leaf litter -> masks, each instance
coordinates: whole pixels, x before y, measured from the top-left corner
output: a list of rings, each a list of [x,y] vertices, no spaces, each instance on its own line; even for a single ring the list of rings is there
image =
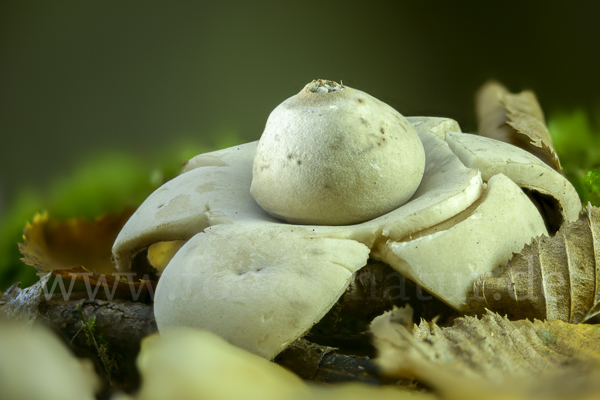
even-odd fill
[[[27,223],[23,236],[23,243],[19,243],[19,249],[23,257],[21,261],[25,264],[35,267],[39,274],[51,273],[53,278],[48,283],[50,293],[57,287],[62,292],[56,294],[66,299],[105,297],[110,300],[119,298],[124,299],[145,300],[148,294],[152,295],[156,284],[152,277],[142,275],[140,279],[135,272],[124,274],[117,273],[111,260],[111,248],[118,233],[132,213],[132,209],[127,208],[120,213],[105,214],[92,220],[84,218],[75,218],[66,220],[56,219],[44,214],[37,214],[31,223]]]
[[[563,399],[586,398],[595,394],[600,387],[598,368],[600,367],[600,328],[583,324],[575,325],[560,321],[533,321],[526,320],[512,321],[488,310],[481,319],[467,316],[457,319],[452,327],[440,327],[434,322],[422,321],[411,329],[402,323],[394,322],[394,310],[376,318],[372,323],[371,330],[378,353],[376,361],[383,374],[391,378],[412,378],[427,384],[444,399],[479,399],[540,398]]]

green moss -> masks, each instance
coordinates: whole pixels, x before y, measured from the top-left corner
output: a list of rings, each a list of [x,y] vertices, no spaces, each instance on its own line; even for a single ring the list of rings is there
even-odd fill
[[[194,140],[183,140],[175,143],[146,158],[120,152],[106,152],[86,157],[77,162],[71,173],[53,180],[45,191],[23,188],[19,191],[0,218],[0,290],[4,290],[15,282],[22,282],[21,288],[29,286],[38,280],[35,269],[24,265],[20,261],[21,256],[18,249],[18,243],[22,241],[22,233],[27,221],[31,221],[36,213],[46,211],[52,216],[58,218],[69,218],[74,217],[93,218],[109,212],[120,212],[127,206],[137,207],[156,189],[164,183],[179,174],[183,162],[198,154],[213,150],[213,148]],[[222,137],[214,143],[224,147],[239,143],[239,136],[232,131]]]
[[[594,205],[600,206],[600,132],[591,125],[590,118],[584,110],[574,110],[576,111],[557,113],[549,117],[548,126],[554,146],[563,167],[563,173],[571,182],[579,194],[584,205],[589,201]]]
[[[22,232],[26,221],[30,220],[35,213],[41,211],[43,207],[43,203],[42,196],[37,192],[31,189],[24,188],[19,191],[11,205],[0,218],[0,290],[4,290],[15,282],[22,282],[21,287],[27,287],[34,283],[38,280],[35,269],[31,268],[24,268],[20,260],[21,255],[18,248],[18,243],[22,241]]]
[[[82,326],[81,330],[85,333],[87,346],[92,347],[95,349],[102,363],[108,380],[111,381],[111,373],[118,370],[118,364],[115,359],[115,355],[110,355],[110,350],[108,341],[101,334],[97,334],[96,319],[95,315],[90,321],[86,320],[82,312],[81,305],[80,302],[77,306],[78,315],[80,319]]]
[[[598,197],[600,194],[600,168],[596,168],[587,172],[585,179],[585,189],[590,193]]]

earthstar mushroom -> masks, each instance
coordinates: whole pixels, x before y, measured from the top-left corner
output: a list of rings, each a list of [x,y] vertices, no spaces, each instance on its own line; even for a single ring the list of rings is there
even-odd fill
[[[361,120],[354,106],[345,114],[340,111],[344,102],[357,103],[356,93],[373,104],[370,116],[385,114],[398,124],[408,138],[410,148],[422,148],[426,160],[420,181],[409,200],[389,211],[373,206],[379,212],[362,222],[342,225],[315,225],[291,224],[273,217],[280,211],[266,211],[254,200],[288,192],[288,208],[295,203],[298,192],[310,193],[320,186],[309,180],[303,182],[308,185],[279,191],[274,183],[261,184],[260,168],[267,156],[276,155],[267,169],[291,170],[286,179],[302,182],[298,169],[321,168],[323,160],[311,165],[310,152],[318,153],[320,143],[314,138],[303,143],[304,152],[287,150],[300,148],[295,136],[286,136],[292,143],[287,148],[280,131],[267,123],[265,146],[255,142],[197,156],[190,161],[182,174],[155,191],[139,208],[122,230],[113,247],[113,254],[119,270],[127,271],[134,256],[157,243],[175,241],[185,242],[165,268],[159,281],[155,298],[155,313],[159,331],[182,325],[205,328],[217,333],[231,343],[269,359],[311,328],[341,296],[356,271],[365,265],[368,257],[382,260],[459,311],[466,300],[466,290],[481,273],[492,273],[535,236],[546,233],[543,218],[507,172],[499,170],[483,179],[479,170],[463,163],[448,144],[449,138],[468,137],[473,135],[447,132],[460,130],[456,122],[448,118],[403,117],[370,96],[346,87],[342,89],[329,81],[307,85],[298,96],[333,96],[342,103],[315,101],[315,106],[330,110],[321,123],[339,133],[346,117]],[[298,124],[322,133],[308,112],[289,111],[284,107],[275,114],[280,126]],[[362,157],[360,165],[373,173],[371,149],[362,151],[346,140],[343,149],[353,157]],[[358,173],[350,163],[339,180],[351,188]],[[313,210],[318,217],[308,220],[314,224],[324,224],[318,205],[312,204],[307,210]],[[280,149],[269,148],[275,141],[275,132],[279,132]],[[344,224],[337,210],[330,224]],[[398,200],[394,189],[388,187],[383,193]],[[415,132],[421,146],[414,146],[409,132]],[[342,187],[339,191],[349,197],[351,193]],[[371,124],[385,119],[365,120]],[[301,133],[291,125],[288,131]],[[287,218],[307,218],[306,214]],[[250,191],[251,185],[263,188]],[[377,159],[376,164],[381,167],[384,162]],[[441,245],[446,251],[435,251]],[[446,257],[452,262],[440,263]],[[281,116],[288,113],[289,121]]]
[[[210,228],[192,238],[174,257],[170,263],[179,268],[175,274],[168,273],[169,266],[159,281],[156,293],[154,312],[159,330],[181,325],[207,329],[218,334],[238,346],[271,360],[290,343],[302,335],[325,315],[347,288],[353,273],[365,265],[369,254],[369,248],[357,241],[312,237],[291,227],[270,226],[250,224],[233,225],[221,224]]]

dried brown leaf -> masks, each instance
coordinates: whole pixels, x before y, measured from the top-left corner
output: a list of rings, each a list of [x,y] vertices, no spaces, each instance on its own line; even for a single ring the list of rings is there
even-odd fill
[[[111,250],[115,239],[122,227],[132,214],[133,210],[128,209],[118,214],[106,214],[93,220],[83,219],[58,220],[50,217],[46,214],[36,215],[32,223],[27,224],[24,231],[24,243],[19,243],[19,248],[23,256],[22,260],[25,264],[33,266],[40,272],[48,272],[54,270],[67,269],[73,266],[82,266],[86,269],[96,274],[110,273],[114,271],[114,266],[111,260]]]
[[[554,237],[537,237],[519,253],[514,255],[503,272],[494,277],[482,276],[475,282],[473,290],[464,309],[465,313],[481,315],[488,309],[507,315],[512,319],[532,318],[552,320],[556,319],[573,323],[583,322],[600,313],[600,249],[600,209],[589,204],[578,220],[571,223],[565,223]]]
[[[371,329],[379,355],[376,361],[385,375],[396,378],[414,378],[431,386],[446,399],[495,398],[499,399],[528,398],[533,394],[546,398],[583,398],[597,392],[599,388],[596,371],[600,366],[600,328],[589,325],[573,325],[561,321],[533,322],[522,320],[513,322],[492,312],[487,312],[481,319],[470,317],[459,318],[451,328],[441,328],[434,323],[423,321],[411,331],[404,326],[393,322],[390,313],[374,319]]]
[[[134,210],[129,209],[117,214],[106,214],[93,220],[81,219],[58,220],[50,217],[46,214],[36,215],[33,222],[26,225],[23,237],[24,242],[18,245],[23,256],[22,261],[26,264],[34,267],[41,273],[51,272],[52,279],[44,290],[45,296],[51,296],[54,289],[60,289],[60,293],[53,295],[65,298],[96,298],[144,300],[148,294],[152,295],[156,283],[151,275],[118,274],[111,260],[113,243],[122,227],[131,215]]]
[[[544,122],[544,115],[534,93],[530,91],[526,91],[516,94],[511,93],[500,83],[493,81],[489,81],[480,88],[476,95],[476,109],[480,135],[507,142],[528,151],[559,172],[563,172],[558,157],[554,150],[549,132]]]

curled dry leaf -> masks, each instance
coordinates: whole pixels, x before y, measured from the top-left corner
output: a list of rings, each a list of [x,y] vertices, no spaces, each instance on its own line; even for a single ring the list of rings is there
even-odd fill
[[[69,268],[76,265],[83,266],[89,271],[98,274],[112,273],[115,269],[111,259],[111,249],[115,239],[122,227],[134,211],[129,209],[117,214],[106,214],[93,220],[81,218],[75,218],[67,220],[58,220],[50,217],[46,214],[39,214],[34,217],[33,223],[27,223],[24,232],[24,243],[19,243],[19,248],[23,256],[22,260],[25,264],[35,267],[38,271],[45,272]]]
[[[544,115],[534,93],[530,91],[526,91],[516,94],[511,93],[500,83],[493,81],[489,81],[480,88],[476,95],[476,112],[478,120],[480,135],[503,141],[524,149],[533,154],[559,172],[562,171],[558,157],[554,150],[549,132],[544,122]]]
[[[595,326],[582,324],[574,325],[560,321],[532,322],[528,320],[512,321],[488,311],[482,318],[466,317],[457,319],[452,327],[441,328],[434,322],[423,321],[411,330],[394,320],[393,314],[389,312],[375,319],[371,327],[379,357],[375,361],[380,367],[382,373],[392,378],[414,378],[430,386],[445,399],[504,399],[529,398],[533,395],[543,398],[585,398],[598,391],[598,376],[593,374],[600,365],[600,330]]]
[[[531,318],[554,320],[555,319],[573,323],[583,322],[600,313],[600,208],[589,205],[576,222],[565,223],[554,237],[550,238],[543,236],[536,238],[519,253],[514,255],[504,270],[496,276],[482,276],[474,284],[473,292],[463,310],[468,314],[483,314],[486,308],[507,315],[512,319]]]
[[[53,278],[48,284],[52,289],[45,291],[50,292],[56,288],[61,288],[63,299],[105,297],[126,299],[143,300],[155,286],[152,275],[138,277],[135,270],[128,274],[117,273],[111,260],[111,247],[118,233],[133,212],[130,208],[118,214],[106,214],[93,220],[83,218],[64,220],[53,219],[46,214],[36,214],[32,223],[27,223],[23,235],[23,243],[19,243],[19,249],[23,257],[21,261],[27,265],[34,266],[39,273],[51,273]]]

